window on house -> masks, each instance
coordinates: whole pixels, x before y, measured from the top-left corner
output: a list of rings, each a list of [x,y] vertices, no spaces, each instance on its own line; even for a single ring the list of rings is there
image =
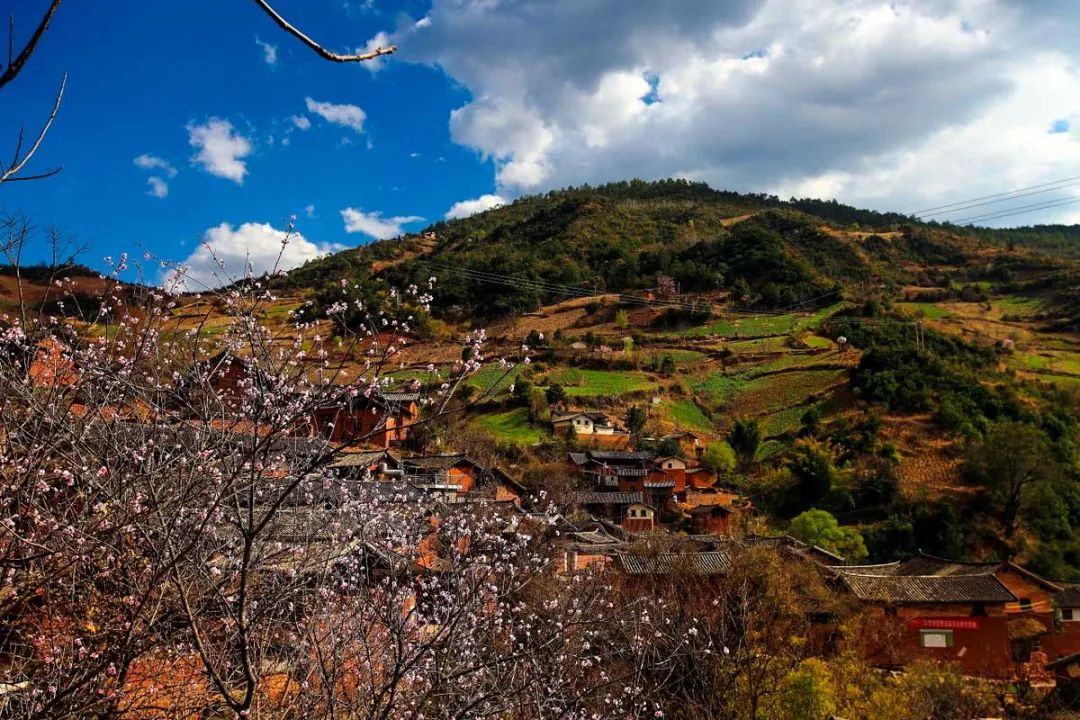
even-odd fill
[[[1068,608],[1063,608],[1061,612],[1063,621],[1080,621],[1080,609]]]
[[[920,630],[920,646],[926,648],[945,648],[952,647],[954,643],[953,630]]]

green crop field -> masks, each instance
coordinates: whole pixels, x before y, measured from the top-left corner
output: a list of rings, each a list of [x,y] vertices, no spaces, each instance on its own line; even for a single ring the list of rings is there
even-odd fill
[[[953,313],[930,302],[904,302],[898,304],[898,306],[909,310],[915,314],[930,319],[946,319],[954,317]]]
[[[651,348],[641,353],[642,358],[658,362],[665,356],[671,356],[672,360],[678,365],[692,364],[705,359],[709,356],[703,352],[695,350],[679,349],[653,349]]]
[[[811,406],[798,405],[768,415],[761,419],[760,423],[761,431],[764,437],[774,437],[798,430],[801,426],[801,420],[803,416]]]
[[[708,375],[693,387],[694,392],[705,398],[712,404],[716,406],[723,406],[735,395],[748,389],[751,383],[742,377],[725,375],[719,371]]]
[[[848,373],[843,370],[827,370],[818,369],[794,371],[748,379],[742,376],[725,376],[720,373],[712,373],[694,387],[695,392],[713,404],[735,414],[757,415],[779,411],[803,402],[809,398],[845,381]]]
[[[709,431],[713,429],[713,424],[700,408],[690,399],[677,399],[666,402],[666,407],[669,417],[682,429]]]
[[[516,408],[508,411],[479,416],[474,422],[476,426],[488,431],[500,442],[516,445],[532,445],[542,442],[545,438],[545,434],[530,424],[527,408]]]
[[[677,333],[691,337],[715,335],[733,339],[744,338],[755,338],[790,334],[804,330],[812,330],[818,328],[826,319],[850,305],[845,302],[838,302],[811,313],[790,313],[774,315],[759,315],[724,318]]]
[[[1073,353],[1065,353],[1055,352],[1038,354],[1032,353],[1017,353],[1012,356],[1011,364],[1018,369],[1040,371],[1061,375],[1074,375],[1080,377],[1080,355]]]
[[[616,396],[656,389],[660,385],[645,374],[637,371],[610,371],[566,367],[557,369],[547,374],[547,383],[562,385],[570,397],[591,397]]]
[[[999,308],[1006,314],[1015,315],[1032,315],[1037,314],[1046,310],[1046,302],[1040,298],[1014,295],[1006,295],[992,300],[992,306]]]
[[[491,400],[496,400],[504,398],[509,394],[509,388],[523,369],[523,365],[519,364],[512,367],[506,367],[496,363],[491,363],[483,366],[465,380],[465,384],[477,389],[476,395]]]

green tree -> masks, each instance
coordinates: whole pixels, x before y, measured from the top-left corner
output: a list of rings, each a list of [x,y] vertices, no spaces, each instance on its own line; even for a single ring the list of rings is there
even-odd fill
[[[791,536],[811,545],[815,545],[840,555],[850,561],[859,561],[866,558],[867,552],[862,535],[854,527],[841,527],[834,516],[826,511],[812,508],[797,516],[791,521],[788,532]]]
[[[644,410],[640,407],[636,405],[629,408],[625,421],[627,428],[634,437],[639,436],[645,425],[647,420],[647,416]]]
[[[617,327],[621,329],[626,329],[629,325],[629,321],[627,312],[621,309],[616,312],[614,321]]]
[[[813,441],[803,441],[796,447],[795,451],[788,461],[787,466],[795,480],[795,484],[791,492],[782,504],[787,508],[789,515],[807,508],[819,502],[829,494],[833,487],[837,474],[832,458],[826,447]]]
[[[550,412],[544,389],[539,387],[532,387],[529,392],[528,399],[528,407],[530,420],[535,424],[544,423],[550,421]]]
[[[771,716],[780,720],[819,720],[833,716],[837,710],[837,705],[831,670],[826,662],[817,658],[808,658],[800,663],[798,667],[783,678],[775,696]]]
[[[1027,423],[1007,421],[993,425],[983,440],[970,446],[966,458],[966,471],[969,481],[981,487],[989,507],[996,508],[1005,538],[1013,538],[1026,489],[1042,481],[1053,481],[1061,471],[1052,457],[1049,440],[1042,430]]]
[[[549,404],[558,404],[566,402],[567,398],[567,394],[564,387],[559,384],[552,384],[545,390],[545,395],[546,399]]]
[[[659,372],[664,375],[669,376],[674,374],[676,370],[676,364],[672,355],[668,354],[664,354],[661,359],[659,366]]]
[[[744,467],[753,461],[761,441],[759,425],[756,419],[750,418],[743,418],[736,420],[727,438],[729,444]]]
[[[734,451],[728,443],[723,441],[718,441],[708,445],[701,459],[702,465],[716,474],[718,478],[729,479],[735,470],[737,459]]]

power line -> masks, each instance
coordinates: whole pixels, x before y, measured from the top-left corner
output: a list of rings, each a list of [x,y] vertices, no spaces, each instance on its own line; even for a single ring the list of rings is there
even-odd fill
[[[924,215],[949,208],[953,208],[960,205],[966,205],[970,203],[997,198],[1003,198],[1031,190],[1059,185],[1063,183],[1072,182],[1080,180],[1080,176],[1076,176],[1034,185],[994,194],[982,196],[947,204],[924,209],[911,212],[910,214],[916,216]]]
[[[924,220],[939,215],[945,215],[985,206],[998,204],[1017,199],[1074,187],[1080,183],[1073,182],[1067,184],[1026,192],[1019,192],[1008,197],[980,202],[973,202],[956,207],[952,209],[928,213],[925,213],[919,217]]]
[[[982,221],[996,219],[1047,209],[1065,206],[1080,202],[1080,198],[1076,198],[1066,199],[1060,198],[1055,200],[1012,208],[967,218],[955,221],[955,224],[969,224],[978,221]]]

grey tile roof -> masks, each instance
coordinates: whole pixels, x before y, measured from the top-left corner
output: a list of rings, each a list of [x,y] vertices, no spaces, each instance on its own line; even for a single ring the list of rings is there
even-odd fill
[[[666,479],[648,480],[648,479],[644,481],[644,486],[648,488],[673,488],[675,485],[675,479]]]
[[[574,494],[574,498],[577,503],[583,505],[627,505],[643,502],[643,494],[640,492],[580,492]]]
[[[593,459],[602,462],[609,461],[646,461],[650,460],[654,457],[654,453],[646,451],[606,451],[594,450],[587,453]]]
[[[606,467],[606,474],[612,474],[621,477],[643,477],[648,474],[648,470],[644,468],[629,467],[621,466]]]
[[[689,554],[665,553],[654,556],[630,555],[619,555],[619,561],[624,573],[634,576],[664,574],[682,569],[693,574],[707,576],[726,574],[732,570],[732,559],[726,551],[709,551]]]
[[[944,576],[968,576],[991,575],[1000,568],[1002,563],[998,562],[983,563],[963,562],[957,562],[926,555],[919,555],[902,563],[896,574],[905,575]]]
[[[420,393],[416,392],[386,392],[384,393],[380,393],[379,397],[383,400],[387,402],[399,403],[418,402],[420,398]]]
[[[387,460],[393,461],[396,465],[397,460],[392,454],[385,450],[373,451],[342,454],[331,466],[335,468],[345,468],[368,467]]]
[[[460,454],[446,454],[429,456],[404,458],[402,461],[403,466],[432,470],[446,470],[461,463],[470,464],[480,468],[478,464],[472,461],[464,455]]]
[[[875,575],[846,572],[847,568],[838,567],[834,569],[848,589],[859,599],[874,602],[907,603],[999,603],[1013,602],[1018,599],[999,581],[992,575],[917,576],[901,575]]]
[[[1067,608],[1080,608],[1080,586],[1076,585],[1066,587],[1060,592],[1055,595],[1055,599],[1060,607]]]

